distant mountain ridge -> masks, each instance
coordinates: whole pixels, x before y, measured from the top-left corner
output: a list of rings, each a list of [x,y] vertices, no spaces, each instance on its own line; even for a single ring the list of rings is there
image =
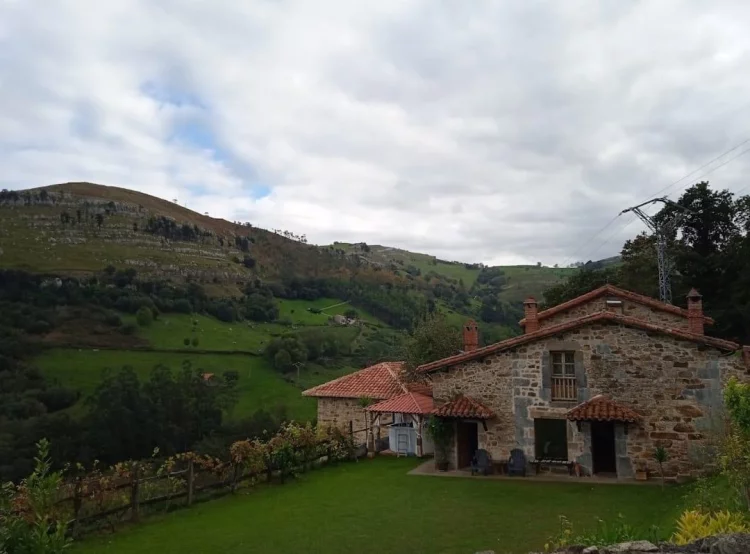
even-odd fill
[[[213,295],[234,295],[245,281],[258,277],[270,280],[286,278],[363,278],[377,282],[421,280],[421,285],[430,286],[430,281],[462,282],[467,289],[473,285],[484,265],[442,261],[433,256],[387,246],[341,243],[325,246],[312,245],[290,232],[275,232],[198,213],[173,202],[128,189],[83,182],[72,182],[25,190],[0,192],[0,267],[66,275],[80,275],[102,270],[108,266],[136,269],[139,274],[176,280],[195,280],[204,284]],[[529,294],[541,296],[544,289],[568,275],[571,270],[530,266],[502,267],[508,281],[500,295],[502,299],[516,303]]]

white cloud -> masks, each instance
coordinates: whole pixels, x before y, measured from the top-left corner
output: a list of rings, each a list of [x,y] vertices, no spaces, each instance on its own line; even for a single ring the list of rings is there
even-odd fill
[[[586,247],[589,237],[623,208],[640,201],[750,135],[747,131],[750,39],[746,32],[750,9],[744,2],[581,2],[548,3],[514,2],[450,3],[392,1],[366,5],[341,1],[182,2],[63,0],[48,3],[0,0],[0,187],[21,188],[71,180],[86,180],[129,187],[169,199],[176,198],[199,211],[268,228],[288,228],[320,244],[340,240],[387,244],[467,261],[551,263],[610,255],[640,227],[618,222]],[[717,170],[710,178],[716,187],[742,190],[750,155]]]

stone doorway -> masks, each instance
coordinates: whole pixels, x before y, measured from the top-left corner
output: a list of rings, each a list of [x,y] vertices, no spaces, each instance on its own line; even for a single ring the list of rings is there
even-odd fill
[[[593,467],[593,473],[597,475],[617,475],[617,469],[615,445],[615,427],[613,422],[591,421],[591,444]]]

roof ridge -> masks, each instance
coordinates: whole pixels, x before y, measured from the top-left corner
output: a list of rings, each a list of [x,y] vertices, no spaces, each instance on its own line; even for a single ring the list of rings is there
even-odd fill
[[[565,311],[595,298],[605,293],[618,294],[636,302],[649,306],[687,318],[689,313],[687,309],[672,305],[642,294],[609,284],[606,284],[595,289],[562,303],[537,313],[537,319],[545,319],[551,316]],[[714,319],[704,315],[703,317],[704,321],[710,324],[715,323]],[[527,318],[522,318],[519,323],[524,325]]]
[[[394,374],[390,367],[386,367],[388,371],[394,379],[398,382],[405,394],[409,394],[409,396],[415,407],[420,408],[416,400],[406,384]]]
[[[603,310],[572,319],[529,333],[515,337],[468,352],[459,354],[419,366],[416,370],[421,373],[426,373],[436,369],[479,358],[541,338],[581,326],[588,323],[598,321],[612,321],[646,330],[659,332],[726,350],[735,351],[740,349],[740,344],[713,337],[691,333],[685,330],[668,327],[651,323],[641,319],[613,313],[606,310]]]

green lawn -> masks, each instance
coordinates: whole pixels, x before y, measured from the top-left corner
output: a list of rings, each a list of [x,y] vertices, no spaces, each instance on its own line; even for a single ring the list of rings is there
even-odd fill
[[[189,360],[193,367],[211,373],[219,374],[227,370],[237,370],[241,376],[238,385],[239,395],[238,402],[232,413],[232,418],[242,418],[250,415],[260,408],[271,412],[281,406],[286,406],[288,417],[301,421],[313,419],[316,415],[316,400],[301,396],[299,387],[283,379],[269,364],[265,358],[242,355],[198,354],[193,355],[155,352],[52,349],[35,358],[34,362],[49,379],[55,379],[82,392],[84,397],[92,392],[100,381],[104,367],[116,369],[129,364],[143,379],[147,379],[152,368],[158,364],[163,364],[178,372],[184,360]],[[74,414],[82,414],[83,404],[81,400],[72,409]]]
[[[559,529],[559,515],[567,516],[577,531],[593,527],[597,517],[613,522],[619,513],[637,527],[659,526],[666,537],[671,532],[674,519],[680,511],[684,489],[671,486],[664,491],[658,486],[618,485],[593,485],[584,483],[543,483],[524,480],[511,481],[407,475],[407,471],[419,463],[414,459],[379,458],[330,467],[309,473],[286,485],[264,487],[233,497],[227,497],[161,516],[116,534],[90,538],[73,548],[73,553],[148,554],[290,553],[297,552],[329,554],[357,552],[361,554],[391,552],[468,554],[489,549],[501,553],[524,553],[543,550],[544,541]]]
[[[291,320],[294,324],[303,325],[326,325],[331,316],[344,313],[352,308],[358,313],[358,317],[367,322],[375,324],[383,324],[378,318],[365,311],[339,299],[333,298],[320,298],[313,301],[280,299],[279,302],[279,319],[284,320]],[[322,310],[322,313],[314,313],[309,311],[309,307],[318,310]]]
[[[184,348],[184,338],[199,338],[198,349],[215,350],[240,350],[262,352],[271,337],[288,332],[289,328],[277,324],[246,322],[226,323],[214,318],[197,314],[190,315],[169,313],[162,315],[148,327],[138,327],[138,335],[148,340],[153,348]],[[135,316],[125,315],[123,321],[135,322]],[[195,320],[198,325],[192,325]]]

